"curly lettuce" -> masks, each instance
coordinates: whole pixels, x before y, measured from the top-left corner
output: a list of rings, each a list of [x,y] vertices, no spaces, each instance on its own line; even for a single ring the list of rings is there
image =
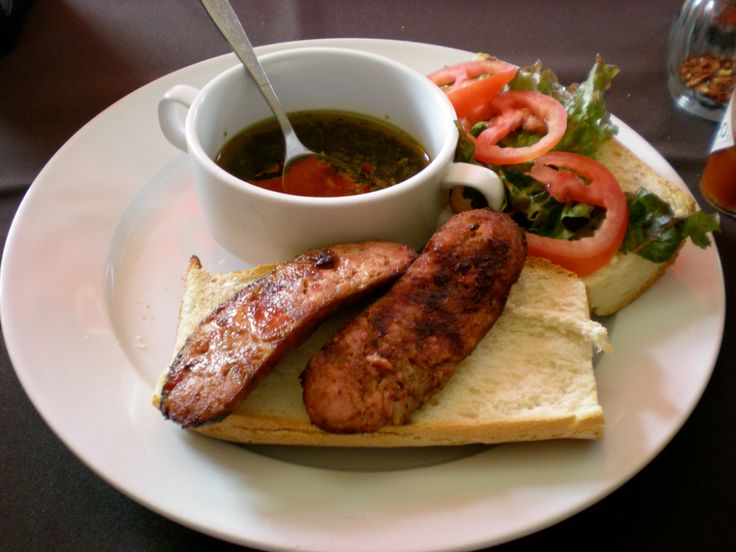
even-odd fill
[[[541,60],[530,66],[520,68],[512,81],[508,85],[511,90],[537,91],[553,97],[565,107],[568,115],[566,132],[560,142],[555,146],[555,150],[575,152],[592,157],[600,145],[616,134],[617,128],[612,122],[606,106],[604,96],[612,81],[619,71],[618,66],[606,64],[599,54],[585,81],[579,84],[575,83],[567,86],[562,85],[553,71],[542,67]],[[527,144],[535,139],[535,135],[526,132],[529,136],[519,135],[517,144]]]
[[[550,196],[544,184],[527,175],[530,164],[498,169],[506,189],[506,210],[522,228],[538,235],[558,239],[576,239],[593,234],[600,225],[606,211],[587,203],[561,203]]]

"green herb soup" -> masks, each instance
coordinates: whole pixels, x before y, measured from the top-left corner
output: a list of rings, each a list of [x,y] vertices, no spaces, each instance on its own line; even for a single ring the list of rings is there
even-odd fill
[[[285,151],[281,131],[274,117],[244,129],[228,141],[216,156],[215,162],[234,176],[267,189],[294,194],[326,197],[358,194],[379,190],[408,179],[428,165],[430,159],[421,145],[407,133],[388,123],[375,118],[340,111],[304,111],[289,114],[290,121],[301,141],[309,148],[331,160],[331,165],[323,162],[318,171],[311,167],[307,177],[302,169],[299,178],[299,186],[283,188],[281,174]]]

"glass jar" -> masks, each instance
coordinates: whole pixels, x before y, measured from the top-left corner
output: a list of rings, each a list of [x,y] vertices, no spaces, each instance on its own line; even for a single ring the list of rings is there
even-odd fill
[[[669,89],[677,106],[689,112],[713,121],[721,121],[736,81],[736,0],[686,0],[676,15],[670,32],[668,57]]]

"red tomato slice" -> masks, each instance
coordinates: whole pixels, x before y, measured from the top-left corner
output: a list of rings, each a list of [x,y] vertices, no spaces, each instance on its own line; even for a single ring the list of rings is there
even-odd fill
[[[629,218],[625,196],[615,177],[604,165],[583,155],[567,152],[551,152],[538,159],[529,173],[535,179],[545,184],[551,196],[561,202],[577,201],[592,204],[606,209],[605,220],[592,236],[574,240],[556,239],[527,233],[528,253],[531,256],[543,257],[581,276],[590,275],[607,264],[619,249],[624,238]],[[580,177],[588,181],[587,185]]]
[[[443,68],[428,75],[430,79],[444,90],[455,109],[457,117],[461,119],[474,116],[478,108],[483,106],[489,98],[496,95],[516,75],[517,67],[511,64],[495,59],[484,59],[461,63]]]
[[[483,114],[480,118],[473,118],[463,121],[467,128],[480,121],[490,117],[487,128],[481,132],[477,138],[468,135],[475,144],[475,157],[483,163],[498,165],[518,164],[532,160],[548,152],[558,143],[565,133],[567,120],[567,111],[556,99],[541,93],[532,91],[507,91],[488,99],[483,107],[477,109],[476,113]],[[516,147],[500,147],[497,143],[509,134],[522,126],[535,132],[541,130],[546,132],[538,142],[530,146]]]
[[[307,156],[292,163],[283,176],[283,192],[295,195],[317,197],[335,197],[358,194],[361,190],[357,182],[348,175],[338,170],[329,163],[322,160],[316,156]]]

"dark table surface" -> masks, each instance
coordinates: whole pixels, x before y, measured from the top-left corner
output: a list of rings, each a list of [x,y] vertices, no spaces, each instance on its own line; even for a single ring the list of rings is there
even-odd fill
[[[518,2],[362,0],[287,1],[255,0],[234,2],[254,45],[323,37],[367,37],[417,41],[492,53],[521,65],[541,57],[566,83],[583,78],[596,52],[622,69],[608,97],[609,108],[663,154],[701,201],[697,187],[715,125],[675,110],[667,92],[665,59],[668,29],[679,6],[679,0],[636,2],[522,1]],[[137,88],[169,72],[229,51],[197,1],[38,0],[30,2],[14,47],[0,58],[0,229],[4,241],[17,208],[35,177],[59,147],[96,114]],[[584,511],[549,528],[501,547],[510,550],[556,546],[594,546],[605,543],[624,549],[705,550],[736,549],[736,413],[733,398],[736,394],[734,323],[736,285],[736,220],[724,216],[716,240],[726,277],[727,317],[723,346],[709,386],[684,427],[649,465],[609,496]],[[0,550],[198,550],[206,547],[237,548],[171,522],[125,497],[89,470],[49,430],[25,395],[3,346],[0,363]]]

